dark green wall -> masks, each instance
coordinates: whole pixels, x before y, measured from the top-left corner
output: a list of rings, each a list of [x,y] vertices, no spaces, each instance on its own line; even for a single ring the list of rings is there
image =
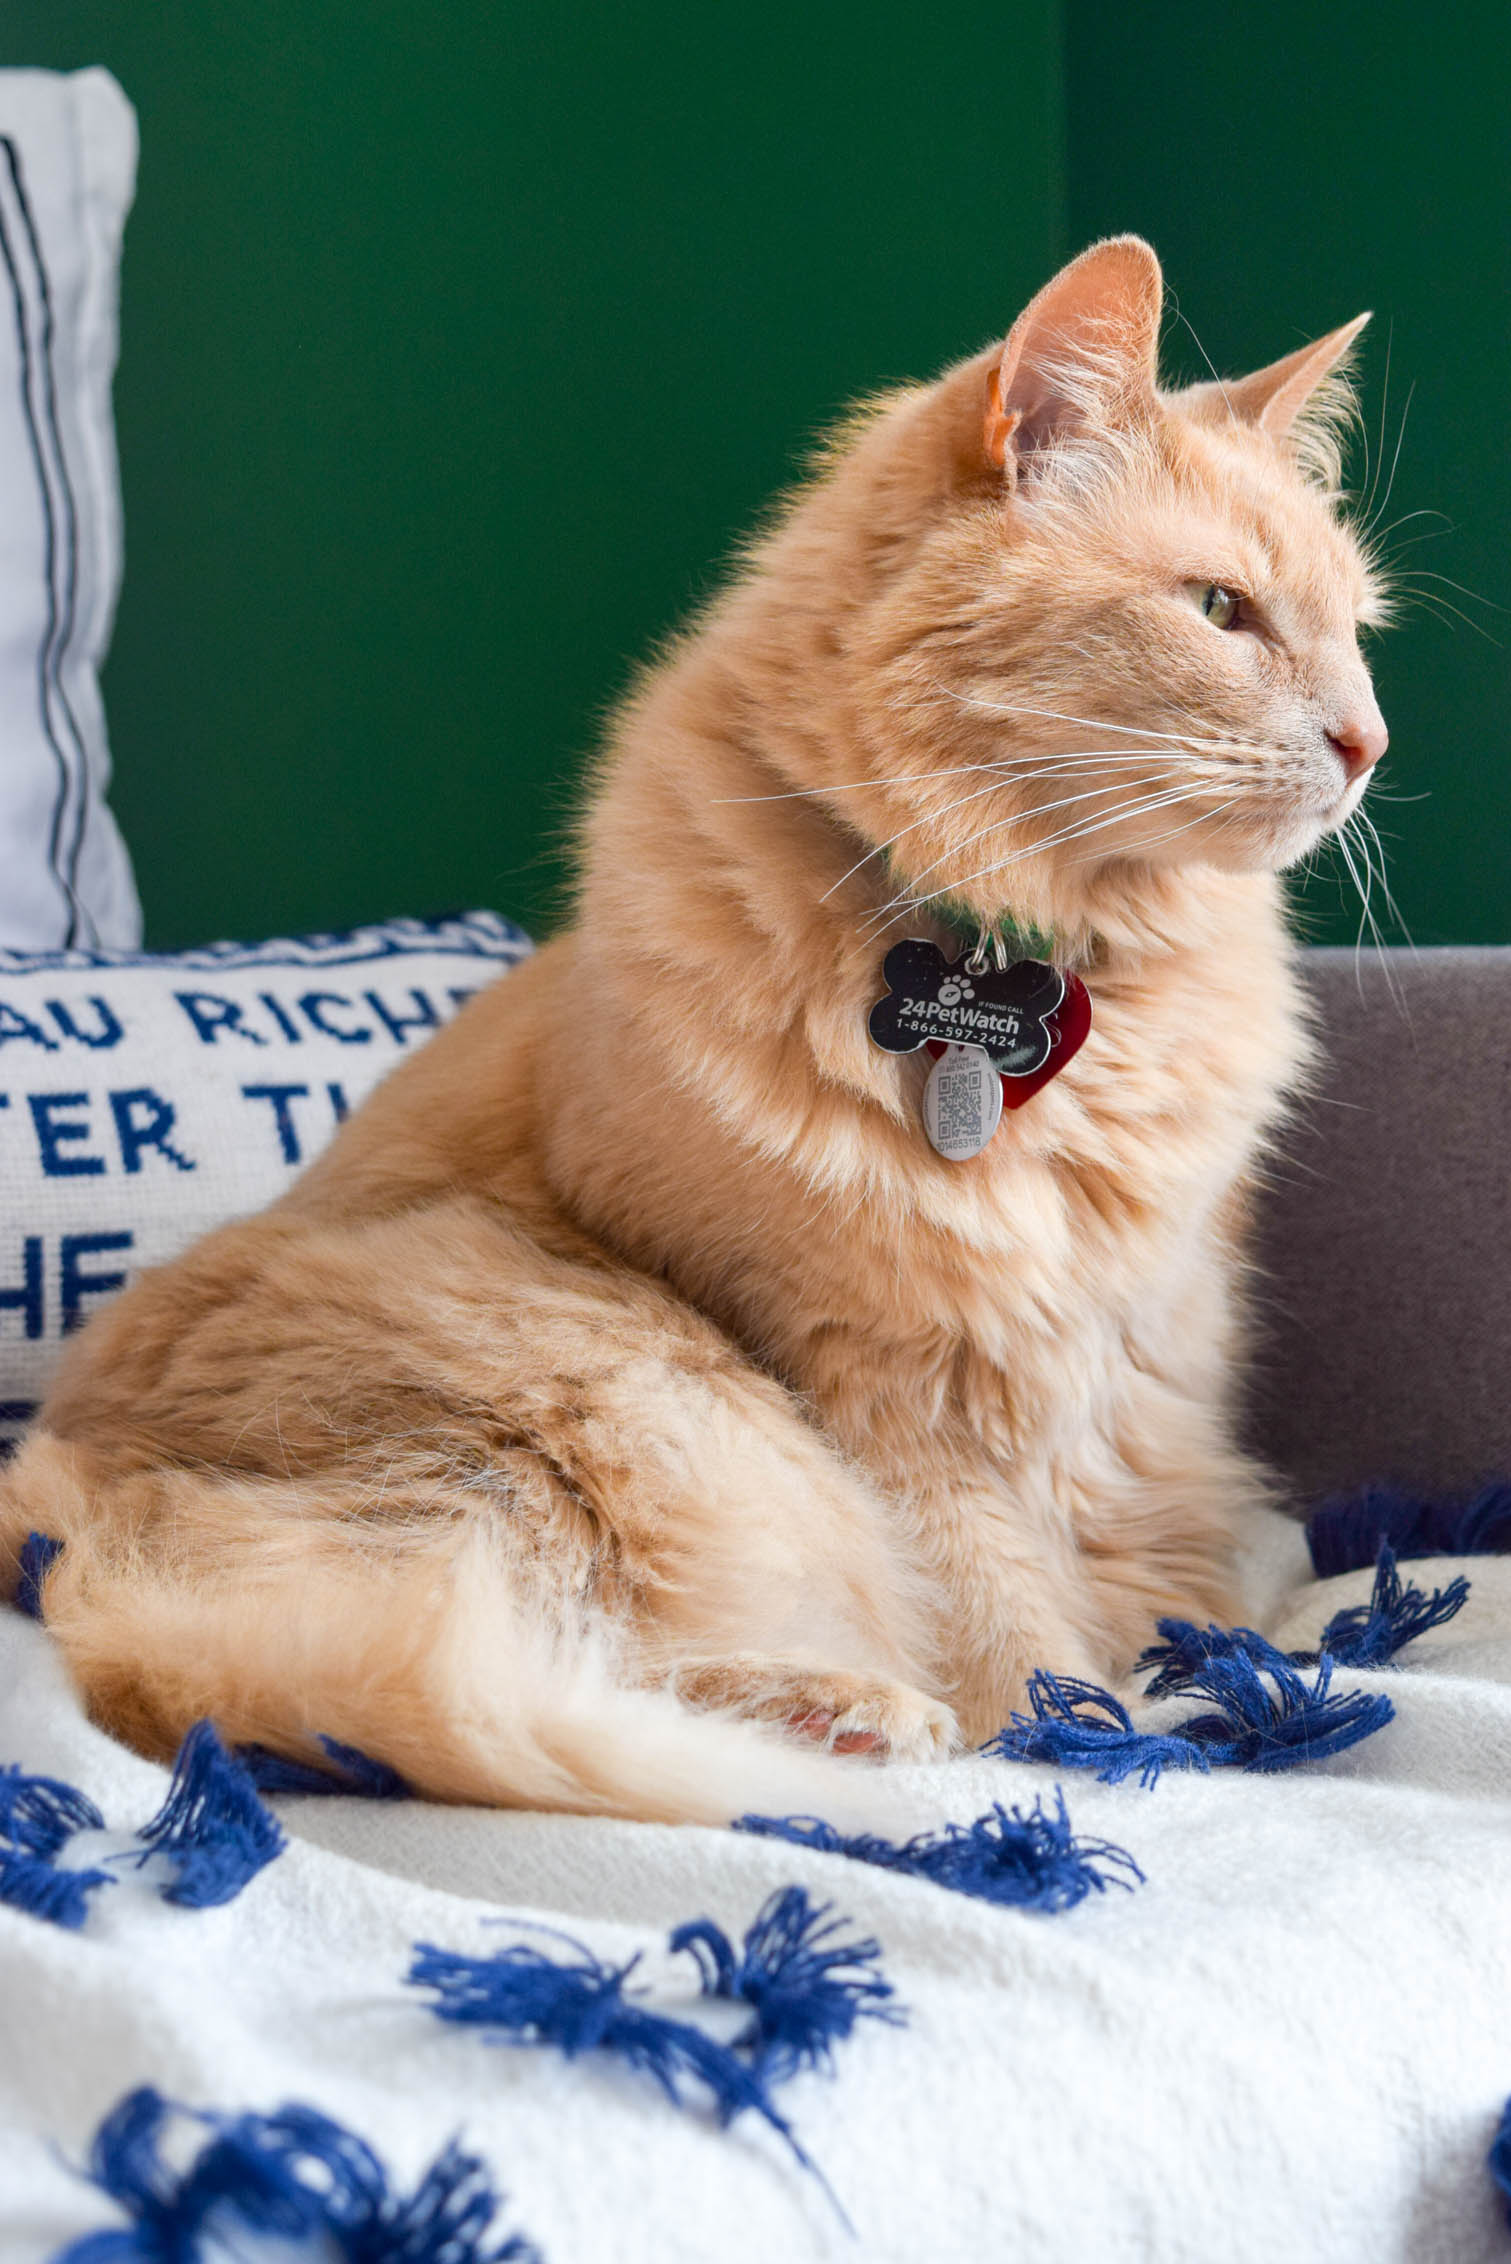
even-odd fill
[[[825,8],[563,8],[558,0],[422,9],[383,0],[343,9],[287,0],[232,7],[201,0],[10,0],[0,14],[0,63],[108,64],[139,109],[143,144],[137,209],[128,227],[118,408],[128,531],[128,571],[106,686],[117,765],[116,803],[136,856],[152,939],[165,943],[485,902],[543,922],[573,770],[630,663],[691,599],[825,418],[880,380],[926,372],[1006,322],[1060,252],[1058,6],[1035,0],[984,26],[974,10],[929,23],[895,0]]]
[[[1476,603],[1452,583],[1511,606],[1505,533],[1511,522],[1511,225],[1511,9],[1482,0],[1431,9],[1379,0],[1273,0],[1265,8],[1194,15],[1184,0],[1142,0],[1135,8],[1066,0],[1068,213],[1072,240],[1130,227],[1150,236],[1202,345],[1224,372],[1259,365],[1367,307],[1376,310],[1362,367],[1372,455],[1378,458],[1383,410],[1387,476],[1409,390],[1412,401],[1385,523],[1432,510],[1399,526],[1403,566],[1428,576],[1420,592],[1462,610],[1469,622],[1415,608],[1372,656],[1393,746],[1372,807],[1388,848],[1393,888],[1408,929],[1420,943],[1511,940],[1511,614]],[[1358,903],[1321,875],[1307,890],[1307,914],[1325,940],[1353,940]],[[1168,350],[1194,376],[1205,372],[1189,333],[1173,326]]]
[[[485,902],[546,922],[573,773],[629,664],[699,591],[820,424],[848,397],[888,378],[926,373],[1003,325],[1058,257],[1092,234],[1133,225],[1152,236],[1203,343],[1224,368],[1263,360],[1371,302],[1382,317],[1365,375],[1378,422],[1387,325],[1394,320],[1389,447],[1408,383],[1417,387],[1390,512],[1443,508],[1457,530],[1406,552],[1408,561],[1509,602],[1497,545],[1511,514],[1504,422],[1511,241],[1504,224],[1511,12],[1481,4],[1426,16],[1392,0],[1196,16],[1169,0],[1034,0],[987,17],[967,7],[567,8],[540,0],[422,10],[390,0],[339,9],[296,0],[9,0],[0,13],[0,63],[109,64],[138,107],[144,137],[138,206],[128,227],[118,410],[127,511],[128,569],[107,685],[122,819],[135,850],[152,939],[165,943]],[[1430,800],[1384,804],[1401,906],[1419,939],[1507,938],[1507,656],[1466,627],[1420,616],[1381,648],[1380,684],[1395,740],[1386,787]],[[1356,917],[1329,882],[1309,895],[1318,934],[1351,939]],[[1428,583],[1503,637],[1503,619]]]

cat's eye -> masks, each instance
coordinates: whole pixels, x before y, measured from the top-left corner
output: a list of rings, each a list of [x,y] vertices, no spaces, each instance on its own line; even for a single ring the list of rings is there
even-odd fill
[[[1229,629],[1237,622],[1241,606],[1240,597],[1226,586],[1214,583],[1206,585],[1197,585],[1201,610],[1210,623],[1218,629]]]

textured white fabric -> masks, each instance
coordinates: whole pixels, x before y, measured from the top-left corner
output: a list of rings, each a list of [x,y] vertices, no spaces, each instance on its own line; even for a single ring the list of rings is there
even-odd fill
[[[1480,1559],[1403,1567],[1429,1588],[1464,1569],[1473,1592],[1458,1620],[1421,1641],[1398,1671],[1341,1680],[1390,1690],[1398,1720],[1347,1756],[1282,1776],[1166,1776],[1152,1792],[1062,1776],[1075,1827],[1131,1849],[1148,1883],[1049,1918],[1001,1910],[845,1861],[715,1832],[325,1799],[278,1803],[293,1843],[232,1905],[202,1914],[170,1908],[136,1885],[104,1891],[78,1937],[0,1907],[0,2255],[33,2264],[88,2227],[119,2221],[66,2167],[122,2092],[143,2082],[196,2104],[238,2109],[307,2100],[362,2132],[408,2181],[457,2130],[486,2154],[551,2264],[734,2264],[743,2259],[1032,2259],[1034,2264],[1386,2264],[1492,2264],[1509,2240],[1483,2160],[1511,2082],[1511,1564]],[[499,1918],[549,1918],[611,1957],[647,1951],[646,1978],[669,1993],[688,1978],[662,1951],[672,1925],[705,1913],[738,1935],[771,1888],[799,1879],[879,1940],[910,2025],[861,2024],[830,2079],[800,2076],[779,2097],[858,2229],[848,2241],[818,2187],[753,2123],[723,2132],[614,2066],[489,2045],[436,2019],[401,1979],[418,1938],[477,1953],[510,1938]],[[167,1780],[81,1721],[41,1628],[0,1611],[0,1758],[57,1774],[94,1794],[114,1827],[141,1824]],[[914,1829],[1050,1791],[1054,1773],[977,1759],[889,1775]],[[1299,1648],[1370,1585],[1363,1575],[1294,1589],[1272,1630]],[[1299,1536],[1285,1531],[1273,1559],[1294,1564]]]
[[[401,920],[352,932],[159,955],[0,952],[0,1439],[15,1433],[40,1395],[65,1335],[140,1268],[169,1258],[206,1230],[272,1201],[332,1135],[340,1118],[480,987],[530,949],[523,932],[496,914],[474,913],[437,921]]]
[[[110,766],[98,675],[108,643],[121,570],[121,514],[111,397],[117,342],[118,271],[122,233],[134,192],[138,134],[132,108],[109,73],[95,68],[68,76],[35,70],[0,70],[0,552],[0,945],[23,948],[85,944],[129,949],[141,933],[130,863],[104,798]]]

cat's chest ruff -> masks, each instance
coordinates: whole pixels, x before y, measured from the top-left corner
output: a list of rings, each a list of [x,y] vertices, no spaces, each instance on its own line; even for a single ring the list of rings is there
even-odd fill
[[[1145,970],[1086,971],[1084,1019],[1062,1061],[1050,1050],[1039,1080],[1002,1078],[1007,1101],[992,1142],[963,1166],[937,1165],[920,1150],[920,1168],[946,1186],[959,1173],[1007,1200],[1026,1174],[1085,1189],[1101,1174],[1111,1183],[1165,1191],[1192,1171],[1200,1179],[1236,1167],[1277,1112],[1307,1053],[1290,966],[1282,954],[1236,950]],[[1047,1028],[1072,1021],[1072,991],[1083,987],[1073,974]]]
[[[1275,979],[1247,983],[1236,973],[1230,986],[1112,983],[1101,992],[1088,1042],[1063,1074],[1003,1121],[984,1151],[962,1164],[935,1155],[920,1126],[906,1146],[915,1197],[899,1257],[935,1317],[978,1330],[983,1306],[1017,1311],[1025,1301],[1064,1320],[1067,1304],[1124,1308],[1161,1294],[1205,1248],[1208,1222],[1248,1163],[1297,1065],[1300,1046],[1284,967]],[[911,1063],[905,1072],[916,1096],[921,1070]]]

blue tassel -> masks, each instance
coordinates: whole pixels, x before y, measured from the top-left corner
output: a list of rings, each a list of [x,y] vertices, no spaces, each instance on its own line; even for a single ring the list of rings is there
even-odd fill
[[[353,1747],[321,1734],[317,1740],[332,1766],[325,1768],[299,1760],[256,1743],[235,1748],[235,1759],[244,1767],[257,1790],[264,1795],[345,1795],[378,1800],[398,1800],[413,1797],[410,1786],[393,1768]]]
[[[64,1546],[60,1541],[33,1530],[29,1533],[19,1552],[19,1579],[15,1601],[18,1609],[39,1622],[42,1618],[42,1588],[45,1577]]]
[[[1492,2180],[1499,2189],[1508,2225],[1511,2225],[1511,2099],[1508,2099],[1487,2157],[1487,2164]]]
[[[1357,1668],[1382,1667],[1415,1638],[1453,1618],[1460,1611],[1471,1589],[1466,1577],[1459,1575],[1429,1597],[1413,1584],[1401,1584],[1395,1552],[1388,1541],[1381,1541],[1370,1604],[1341,1610],[1326,1624],[1321,1649],[1339,1664]]]
[[[1429,1500],[1383,1484],[1367,1487],[1354,1496],[1334,1498],[1322,1504],[1309,1520],[1307,1531],[1314,1569],[1319,1578],[1328,1578],[1374,1565],[1382,1541],[1388,1541],[1399,1558],[1511,1552],[1511,1478],[1488,1481],[1470,1500]]]
[[[52,2264],[207,2264],[211,2256],[243,2252],[243,2238],[309,2247],[348,2264],[542,2264],[539,2250],[520,2234],[486,2246],[501,2201],[485,2162],[449,2143],[408,2198],[392,2193],[382,2161],[363,2140],[311,2107],[289,2104],[270,2115],[223,2116],[177,2107],[146,2086],[124,2097],[98,2127],[86,2174],[130,2218],[130,2229],[89,2233],[57,2254]],[[195,2159],[182,2171],[160,2157],[162,2136],[173,2117],[193,2119],[210,2133]]]
[[[1385,1726],[1395,1716],[1391,1700],[1380,1694],[1331,1692],[1333,1661],[1324,1655],[1310,1689],[1285,1655],[1266,1645],[1263,1661],[1248,1649],[1213,1658],[1187,1678],[1183,1692],[1211,1698],[1221,1710],[1184,1721],[1178,1733],[1204,1752],[1211,1765],[1271,1773],[1343,1751]]]
[[[652,2011],[627,1993],[624,1985],[640,1964],[639,1953],[618,1968],[596,1959],[583,1943],[561,1936],[577,1962],[563,1964],[529,1944],[512,1944],[486,1957],[471,1956],[427,1943],[416,1944],[408,1982],[435,1991],[434,2013],[443,2020],[491,2029],[493,2041],[557,2047],[569,2060],[596,2049],[611,2053],[653,2080],[672,2104],[683,2105],[687,2079],[697,2079],[712,2096],[721,2125],[749,2108],[764,2118],[795,2148],[791,2132],[767,2096],[764,2082],[728,2048],[691,2024]]]
[[[1002,1906],[1056,1913],[1073,1907],[1091,1893],[1115,1884],[1130,1888],[1145,1877],[1131,1855],[1107,1842],[1073,1838],[1062,1792],[1056,1787],[1057,1813],[1047,1814],[1039,1801],[1029,1813],[997,1805],[969,1826],[949,1824],[937,1833],[923,1833],[900,1845],[872,1835],[845,1836],[818,1819],[741,1817],[734,1829],[857,1860]],[[1108,1866],[1108,1876],[1097,1868],[1099,1862]]]
[[[58,1867],[53,1860],[74,1832],[103,1828],[104,1819],[96,1805],[72,1786],[50,1778],[26,1776],[17,1766],[0,1769],[0,1902],[73,1931],[81,1927],[88,1913],[88,1895],[114,1882],[110,1874],[100,1869],[70,1870]]]
[[[27,1853],[47,1857],[55,1855],[72,1835],[84,1829],[104,1829],[104,1817],[96,1805],[76,1788],[47,1777],[25,1775],[17,1765],[0,1768],[0,1837]]]
[[[1135,1731],[1129,1713],[1111,1693],[1076,1678],[1059,1678],[1042,1669],[1031,1675],[1027,1689],[1032,1715],[1013,1714],[1008,1724],[981,1749],[984,1754],[1004,1759],[1094,1769],[1100,1781],[1115,1785],[1135,1773],[1144,1787],[1152,1787],[1165,1767],[1206,1769],[1210,1764],[1205,1753],[1182,1736]]]
[[[1228,1630],[1166,1619],[1157,1622],[1163,1642],[1143,1652],[1137,1667],[1159,1670],[1144,1688],[1150,1699],[1175,1694],[1190,1688],[1210,1663],[1242,1656],[1262,1671],[1275,1671],[1275,1664],[1318,1665],[1325,1656],[1336,1665],[1364,1668],[1381,1667],[1416,1637],[1454,1617],[1470,1594],[1468,1580],[1460,1575],[1428,1599],[1415,1585],[1403,1585],[1398,1576],[1396,1554],[1389,1541],[1380,1541],[1374,1589],[1369,1605],[1341,1610],[1327,1624],[1319,1651],[1282,1653],[1254,1630],[1240,1627]]]
[[[1323,1656],[1310,1689],[1289,1659],[1251,1630],[1234,1631],[1241,1639],[1224,1648],[1223,1630],[1198,1631],[1189,1622],[1159,1621],[1170,1657],[1195,1660],[1180,1677],[1180,1692],[1214,1700],[1219,1712],[1191,1717],[1166,1734],[1136,1731],[1126,1710],[1112,1695],[1089,1684],[1037,1672],[1029,1682],[1032,1717],[1017,1715],[982,1751],[1005,1758],[1093,1768],[1102,1782],[1117,1783],[1136,1772],[1147,1789],[1166,1767],[1206,1769],[1214,1766],[1271,1772],[1337,1754],[1386,1725],[1395,1715],[1390,1700],[1381,1694],[1331,1692],[1333,1661]]]
[[[1272,1645],[1254,1630],[1242,1627],[1225,1630],[1210,1624],[1205,1630],[1187,1622],[1161,1618],[1156,1625],[1163,1642],[1146,1650],[1136,1663],[1136,1672],[1152,1667],[1158,1670],[1145,1686],[1144,1695],[1150,1699],[1179,1693],[1210,1660],[1244,1654],[1261,1663],[1275,1653]]]
[[[751,2111],[781,2137],[800,2166],[816,2177],[848,2228],[846,2213],[770,2095],[770,2086],[804,2064],[826,2064],[835,2038],[849,2031],[863,2011],[898,2020],[901,2008],[879,2009],[891,1990],[874,1971],[875,1943],[836,1945],[826,1939],[838,1923],[810,1910],[800,1888],[801,1904],[771,1898],[748,1933],[739,1960],[720,1931],[705,1920],[676,1931],[669,1946],[692,1950],[708,1993],[743,1995],[752,2004],[753,2024],[733,2045],[720,2042],[692,2023],[653,2011],[625,1987],[641,1961],[638,1953],[621,1966],[606,1964],[570,1936],[559,1936],[574,1962],[560,1962],[528,1944],[514,1943],[488,1957],[474,1957],[427,1943],[416,1944],[407,1981],[436,1992],[432,2010],[441,2019],[484,2028],[500,2044],[555,2046],[569,2059],[604,2050],[653,2080],[672,2105],[685,2106],[689,2082],[702,2086],[722,2127]]]
[[[739,1956],[722,1930],[706,1918],[677,1927],[667,1939],[670,1951],[690,1953],[698,1964],[703,1994],[746,2003],[752,2008],[751,2026],[736,2039],[736,2048],[751,2051],[758,2077],[780,2083],[804,2068],[832,2072],[834,2044],[848,2037],[862,2016],[902,2025],[905,2017],[892,2001],[895,1992],[879,1971],[880,1945],[871,1937],[847,1942],[835,1938],[847,1921],[831,1915],[830,1906],[814,1906],[803,1886],[793,1885],[772,1893],[745,1935]]]
[[[225,1904],[284,1849],[284,1836],[276,1819],[264,1806],[247,1771],[226,1750],[211,1722],[203,1719],[188,1732],[177,1758],[169,1793],[160,1811],[139,1835],[146,1847],[140,1862],[162,1853],[175,1861],[176,1879],[162,1890],[166,1901],[192,1909]]]
[[[45,1858],[0,1847],[0,1902],[69,1930],[81,1928],[88,1913],[88,1897],[95,1889],[115,1883],[111,1874],[96,1868],[68,1871]]]

